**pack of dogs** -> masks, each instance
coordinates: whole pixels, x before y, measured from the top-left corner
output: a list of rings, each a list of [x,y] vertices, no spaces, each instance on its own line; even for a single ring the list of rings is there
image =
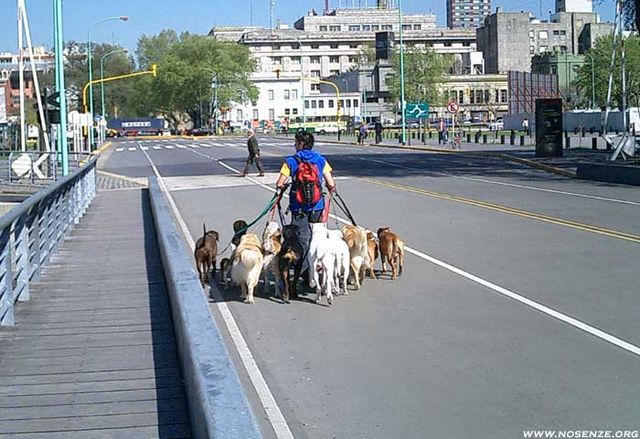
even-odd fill
[[[402,274],[404,263],[404,241],[388,227],[379,228],[376,234],[359,226],[345,225],[339,230],[329,229],[326,223],[311,223],[311,241],[306,256],[299,242],[299,228],[295,225],[286,225],[281,228],[277,222],[267,221],[261,237],[247,231],[247,222],[238,219],[233,225],[234,235],[231,245],[231,256],[220,260],[221,283],[226,291],[231,283],[240,287],[241,297],[245,303],[253,304],[255,291],[262,275],[265,295],[269,293],[271,275],[274,280],[273,294],[287,304],[298,297],[298,283],[300,279],[303,258],[308,258],[308,285],[315,293],[315,302],[320,304],[323,296],[331,306],[335,295],[349,295],[347,285],[350,280],[356,290],[361,289],[366,276],[377,279],[374,267],[375,261],[380,258],[382,275],[387,274],[387,264],[391,265],[391,280]],[[212,230],[208,231],[203,223],[203,236],[195,243],[194,256],[201,283],[203,287],[215,277],[219,234]]]

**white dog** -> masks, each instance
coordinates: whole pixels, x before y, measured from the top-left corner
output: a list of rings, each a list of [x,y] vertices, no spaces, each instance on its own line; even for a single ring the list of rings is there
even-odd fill
[[[337,294],[341,294],[348,295],[347,284],[350,266],[350,257],[349,248],[346,242],[344,241],[342,232],[339,230],[328,230],[329,238],[331,242],[331,249],[334,256],[334,276],[333,291]]]
[[[276,222],[269,221],[266,225],[262,237],[263,263],[263,271],[264,287],[265,295],[268,290],[270,274],[270,271],[274,273],[275,284],[274,289],[276,296],[280,296],[280,271],[278,268],[278,260],[277,256],[282,246],[281,240],[282,238],[282,233],[279,226]]]
[[[332,284],[334,280],[335,257],[331,249],[331,240],[325,223],[311,223],[312,237],[307,257],[309,265],[309,284],[315,287],[316,293],[316,303],[320,303],[321,296],[326,294],[328,304],[332,305],[333,301]]]
[[[261,245],[258,236],[252,233],[248,233],[242,237],[238,246],[235,250],[232,262],[231,273],[231,278],[234,283],[240,285],[242,289],[241,298],[243,298],[245,303],[254,304],[254,290],[259,281],[263,263],[263,258]]]

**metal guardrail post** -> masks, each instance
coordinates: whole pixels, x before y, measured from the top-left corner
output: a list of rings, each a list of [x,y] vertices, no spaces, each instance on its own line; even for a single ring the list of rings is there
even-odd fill
[[[2,293],[0,296],[0,325],[14,325],[15,321],[14,317],[13,282],[12,264],[11,261],[10,228],[6,228],[0,232],[0,290]]]
[[[16,290],[14,293],[14,301],[25,301],[30,299],[30,294],[29,283],[30,279],[29,260],[29,248],[28,243],[29,239],[29,235],[27,227],[27,220],[29,213],[19,218],[14,225],[15,260],[17,281],[15,286]]]

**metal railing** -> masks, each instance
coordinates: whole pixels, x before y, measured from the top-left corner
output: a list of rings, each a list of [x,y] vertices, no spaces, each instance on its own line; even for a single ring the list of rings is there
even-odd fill
[[[0,218],[0,325],[14,325],[14,305],[18,302],[29,300],[30,292],[30,282],[37,279],[41,268],[47,261],[65,236],[82,217],[96,193],[96,158],[92,158],[83,166],[74,173],[55,182],[30,197]]]

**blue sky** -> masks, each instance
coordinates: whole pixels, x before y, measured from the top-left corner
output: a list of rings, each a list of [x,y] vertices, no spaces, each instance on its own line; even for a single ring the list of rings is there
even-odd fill
[[[120,44],[134,51],[138,38],[143,34],[155,34],[165,28],[172,28],[178,31],[188,31],[205,35],[213,25],[249,24],[251,8],[253,4],[253,24],[269,26],[269,0],[237,0],[233,1],[207,0],[63,0],[64,10],[64,40],[86,40],[88,26],[103,17],[125,15],[131,17],[127,24],[119,21],[102,23],[93,29],[93,41]],[[34,44],[52,45],[52,0],[26,0]],[[0,11],[0,51],[17,51],[16,0],[1,0],[3,5]],[[323,8],[323,0],[304,1],[294,0],[276,0],[275,17],[289,24],[313,7],[320,12]],[[446,19],[445,0],[432,1],[420,0],[403,0],[403,9],[408,13],[432,12],[436,14],[439,25],[444,26]],[[500,6],[509,11],[529,10],[535,13],[540,10],[538,0],[493,0],[492,7]],[[613,8],[612,0],[604,0],[597,8],[604,20],[612,20]],[[542,9],[545,15],[554,8],[553,0],[542,0]],[[331,0],[332,5],[337,4],[337,0]]]

